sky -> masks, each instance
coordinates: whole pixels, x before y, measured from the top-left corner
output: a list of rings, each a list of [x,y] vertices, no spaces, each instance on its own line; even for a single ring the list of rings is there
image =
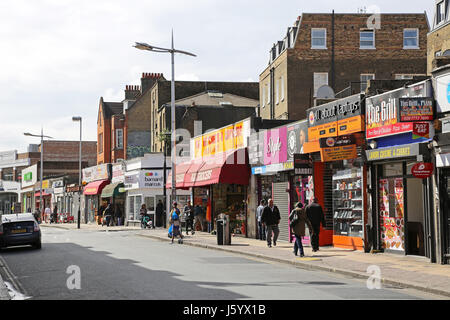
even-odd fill
[[[197,57],[175,55],[175,80],[210,81],[258,81],[259,75],[269,62],[269,50],[276,41],[282,40],[287,30],[302,13],[345,13],[355,13],[364,6],[368,12],[397,13],[422,13],[426,11],[431,26],[434,13],[434,0],[387,1],[383,0],[363,1],[346,0],[336,1],[310,1],[288,0],[277,1],[257,0],[20,0],[0,0],[0,152],[14,150],[25,153],[29,144],[40,144],[40,138],[23,136],[24,131],[39,135],[41,131],[57,140],[79,140],[79,123],[71,121],[73,116],[81,116],[83,120],[83,140],[96,141],[97,114],[100,97],[107,101],[123,101],[125,85],[140,85],[140,78],[143,72],[163,73],[166,79],[171,80],[171,65],[170,54],[154,53],[133,48],[134,42],[144,42],[161,47],[170,48],[173,29],[175,48],[195,53]]]

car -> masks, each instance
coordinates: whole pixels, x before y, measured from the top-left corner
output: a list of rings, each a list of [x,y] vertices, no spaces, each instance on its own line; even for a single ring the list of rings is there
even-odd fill
[[[13,246],[30,245],[37,249],[41,249],[41,233],[39,225],[31,213],[18,213],[16,214],[6,214],[0,216],[0,248]]]

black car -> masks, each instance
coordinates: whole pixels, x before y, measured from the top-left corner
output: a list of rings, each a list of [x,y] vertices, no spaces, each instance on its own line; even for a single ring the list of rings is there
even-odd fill
[[[31,213],[20,213],[16,214],[1,215],[0,228],[0,248],[12,246],[31,245],[37,249],[41,249],[41,233],[39,225]]]

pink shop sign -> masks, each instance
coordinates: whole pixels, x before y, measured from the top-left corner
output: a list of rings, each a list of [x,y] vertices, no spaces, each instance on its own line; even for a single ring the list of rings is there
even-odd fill
[[[264,140],[264,165],[283,163],[287,161],[287,126],[279,128],[265,131]]]

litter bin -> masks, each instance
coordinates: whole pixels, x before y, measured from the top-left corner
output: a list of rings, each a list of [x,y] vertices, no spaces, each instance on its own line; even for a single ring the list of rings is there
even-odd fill
[[[224,220],[222,219],[218,219],[217,221],[216,219],[217,237],[217,244],[219,245],[223,245],[224,243]]]

